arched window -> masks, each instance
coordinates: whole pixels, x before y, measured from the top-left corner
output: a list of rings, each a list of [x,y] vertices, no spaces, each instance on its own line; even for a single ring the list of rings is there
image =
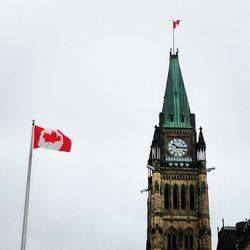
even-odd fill
[[[166,249],[171,250],[169,249],[173,250],[176,250],[177,248],[177,240],[176,231],[172,229],[168,232],[167,239],[167,244],[168,248]]]
[[[169,232],[168,237],[168,248],[171,248],[172,246],[172,236]]]
[[[191,184],[190,189],[189,196],[190,206],[190,210],[194,210],[194,204],[195,206],[194,199],[194,188]]]
[[[186,186],[182,185],[181,190],[181,209],[184,210],[186,209],[186,198],[185,191],[185,187]]]
[[[174,209],[178,209],[178,188],[176,184],[173,189],[173,207]]]
[[[169,207],[169,195],[170,189],[169,191],[169,186],[170,185],[166,184],[164,192],[164,204],[166,209],[170,208]]]
[[[172,237],[172,248],[175,249],[176,249],[177,244],[176,243],[176,234],[173,234]]]
[[[194,244],[193,240],[193,236],[192,232],[188,230],[185,234],[184,239],[184,246],[185,250],[189,250],[193,249]]]
[[[184,239],[184,243],[185,249],[187,249],[189,244],[189,239],[188,235],[185,235]]]
[[[189,246],[192,250],[193,246],[193,237],[192,233],[189,237]]]

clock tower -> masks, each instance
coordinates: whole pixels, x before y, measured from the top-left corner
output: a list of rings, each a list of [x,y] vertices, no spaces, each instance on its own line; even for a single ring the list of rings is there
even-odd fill
[[[147,168],[149,169],[148,178],[147,223],[147,239],[146,250],[211,250],[211,236],[209,210],[207,177],[206,158],[206,146],[203,135],[202,128],[199,129],[198,141],[195,122],[195,114],[191,113],[185,88],[179,64],[178,53],[174,54],[170,53],[169,68],[165,93],[162,111],[159,116],[159,125],[155,127]]]

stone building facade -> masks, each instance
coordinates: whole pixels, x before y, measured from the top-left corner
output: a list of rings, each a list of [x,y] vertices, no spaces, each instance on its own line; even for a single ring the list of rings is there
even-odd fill
[[[198,141],[195,122],[195,115],[190,112],[188,100],[182,76],[177,53],[175,54],[170,53],[169,69],[162,111],[159,116],[159,125],[155,129],[148,162],[147,166],[149,170],[148,176],[147,225],[147,237],[146,250],[211,250],[211,237],[208,194],[207,173],[209,170],[206,166],[206,146],[203,135],[202,128],[199,129]]]

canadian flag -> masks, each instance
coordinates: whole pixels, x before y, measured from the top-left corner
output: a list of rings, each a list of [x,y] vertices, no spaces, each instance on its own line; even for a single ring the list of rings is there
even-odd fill
[[[34,128],[34,149],[40,147],[48,149],[53,149],[59,151],[61,151],[70,152],[71,148],[71,140],[60,131],[61,130],[55,129],[45,129],[41,127],[35,125]]]
[[[179,25],[180,21],[181,20],[175,20],[177,21],[173,21],[173,29],[174,29]]]

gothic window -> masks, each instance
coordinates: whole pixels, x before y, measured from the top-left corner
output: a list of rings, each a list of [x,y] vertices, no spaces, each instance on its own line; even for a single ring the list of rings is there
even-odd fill
[[[178,209],[178,188],[176,184],[173,189],[173,207],[174,209]]]
[[[194,188],[191,184],[190,188],[189,196],[190,200],[189,198],[190,204],[190,210],[194,210]]]
[[[193,233],[192,235],[191,231],[187,231],[185,234],[184,239],[184,246],[185,250],[192,250],[194,245],[193,238]]]
[[[185,187],[186,186],[182,185],[181,190],[181,209],[184,210],[186,209],[186,198],[185,191]]]
[[[185,249],[188,248],[188,244],[189,242],[188,241],[189,239],[188,235],[185,235],[184,239],[184,243]]]
[[[168,232],[167,239],[167,244],[168,248],[166,249],[171,250],[176,250],[177,248],[177,241],[176,232],[172,229]]]
[[[169,191],[169,186],[170,185],[166,184],[164,194],[164,204],[166,209],[170,208],[169,207],[169,193],[170,189]]]
[[[171,248],[172,244],[172,237],[170,233],[168,235],[168,242],[167,240],[168,244],[168,248]]]
[[[189,246],[192,250],[193,248],[193,235],[190,235],[189,238]]]
[[[176,234],[173,234],[172,237],[172,248],[175,249],[176,249],[177,244],[176,243]]]
[[[170,249],[172,245],[172,236],[169,232],[168,237],[168,242],[167,240],[168,245],[168,249]]]

